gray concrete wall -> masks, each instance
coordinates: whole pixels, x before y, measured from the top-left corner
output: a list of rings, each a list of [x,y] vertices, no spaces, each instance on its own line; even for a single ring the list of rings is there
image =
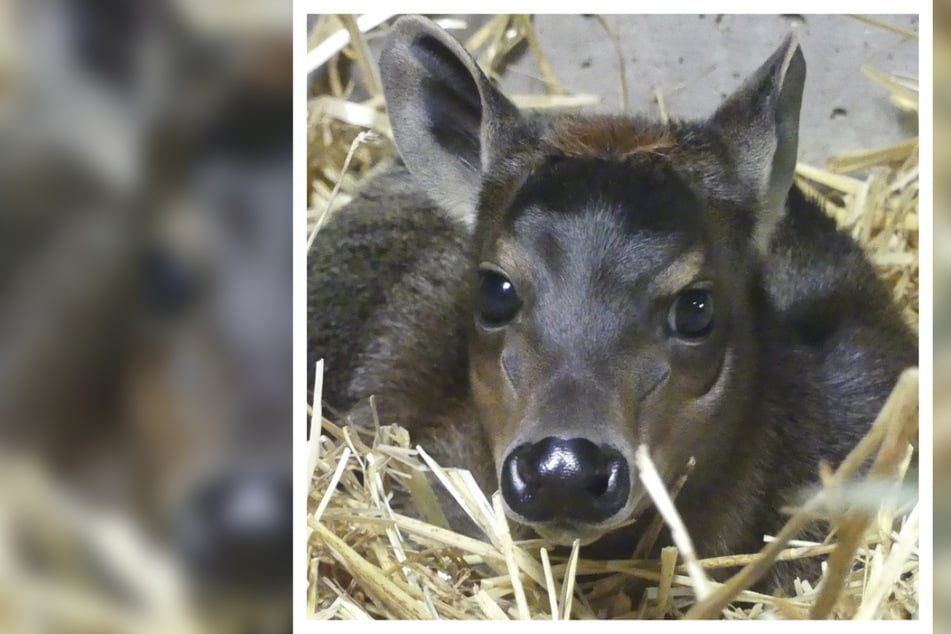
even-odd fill
[[[873,148],[894,143],[917,134],[917,118],[901,114],[890,102],[887,92],[860,74],[863,63],[884,70],[918,76],[918,41],[845,16],[823,15],[793,16],[765,15],[623,15],[604,18],[618,37],[625,61],[631,111],[656,114],[658,110],[650,95],[660,87],[671,117],[700,117],[711,113],[719,101],[770,55],[791,28],[797,29],[808,67],[801,123],[800,158],[820,166],[832,154],[848,150]],[[619,74],[616,50],[599,21],[591,16],[565,15],[536,15],[534,21],[541,47],[567,92],[596,94],[601,97],[600,111],[617,111]],[[503,78],[502,87],[509,92],[542,93],[546,90],[533,55],[523,50]],[[913,15],[885,15],[877,19],[917,33],[919,19]],[[467,15],[468,29],[454,32],[462,40],[490,16]],[[382,30],[370,37],[371,47],[378,51]]]
[[[771,54],[791,28],[796,28],[808,67],[801,123],[800,158],[820,166],[829,155],[846,150],[872,148],[897,142],[917,134],[917,119],[903,115],[890,103],[888,93],[860,73],[863,63],[883,70],[918,75],[918,42],[845,16],[810,15],[805,17],[746,15],[722,16],[710,15],[650,16],[607,16],[605,20],[618,37],[624,56],[631,109],[637,112],[658,113],[650,94],[661,87],[668,112],[672,117],[704,117],[751,72]],[[619,107],[617,54],[601,23],[592,17],[540,15],[534,19],[539,40],[555,72],[569,92],[597,94],[603,99],[599,110],[615,110]],[[544,92],[544,83],[530,77],[540,75],[532,54],[523,54],[504,78],[503,88],[517,92]],[[918,16],[878,16],[879,19],[917,33]]]

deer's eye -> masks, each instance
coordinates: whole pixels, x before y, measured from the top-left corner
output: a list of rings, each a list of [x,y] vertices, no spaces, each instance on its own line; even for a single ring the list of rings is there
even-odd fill
[[[514,318],[521,306],[521,301],[511,281],[504,275],[494,270],[482,269],[480,273],[480,282],[478,304],[479,319],[482,325],[488,328],[495,328],[503,326]]]
[[[668,312],[668,325],[672,332],[681,338],[694,341],[704,338],[711,332],[714,321],[714,307],[712,294],[708,290],[695,288],[683,291],[675,299]]]

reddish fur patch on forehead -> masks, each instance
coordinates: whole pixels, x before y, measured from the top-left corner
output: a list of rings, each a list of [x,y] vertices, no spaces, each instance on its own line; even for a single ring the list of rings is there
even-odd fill
[[[659,153],[674,146],[674,140],[667,126],[616,116],[597,116],[581,118],[565,118],[555,123],[552,138],[548,141],[555,151],[569,157],[603,158],[624,160],[636,155],[648,153]]]

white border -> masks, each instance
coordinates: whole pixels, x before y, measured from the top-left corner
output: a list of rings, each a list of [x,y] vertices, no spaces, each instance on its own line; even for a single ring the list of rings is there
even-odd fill
[[[667,0],[663,5],[669,14],[712,13],[714,8],[723,13],[845,13],[884,14],[919,13],[920,140],[920,183],[919,216],[920,254],[919,339],[921,380],[919,396],[921,525],[920,530],[920,618],[916,621],[823,622],[808,625],[855,631],[910,632],[931,631],[933,626],[933,303],[933,137],[932,101],[933,89],[933,6],[921,0],[888,1],[872,0],[808,0],[772,2],[728,1],[712,2]],[[336,0],[293,0],[294,96],[293,264],[294,402],[294,471],[293,620],[295,632],[315,632],[352,627],[346,623],[309,621],[306,617],[305,517],[306,513],[306,412],[301,405],[306,401],[306,152],[306,15],[331,12],[352,13],[395,11],[394,6],[380,2],[347,2]],[[541,13],[577,13],[553,10],[551,3],[523,2],[516,7],[511,1],[483,0],[475,12],[451,8],[444,2],[409,2],[404,5],[410,12],[443,14],[532,12]],[[721,628],[763,627],[763,622],[714,621],[703,624],[693,621],[603,621],[597,627],[636,629],[672,628],[681,631],[698,627]],[[585,3],[586,13],[632,13],[635,3],[603,2]],[[419,622],[376,623],[370,627],[419,631],[424,628],[443,626]],[[578,622],[546,622],[542,625],[495,622],[502,627],[578,627]],[[790,621],[775,621],[769,627],[798,631],[804,624]],[[452,629],[481,628],[486,624],[476,621],[453,622]]]
[[[307,630],[306,607],[307,577],[305,548],[308,482],[306,449],[307,412],[305,407],[307,391],[306,386],[307,341],[306,318],[307,313],[306,258],[307,233],[306,220],[306,150],[307,111],[306,98],[307,84],[304,63],[306,56],[307,30],[306,12],[302,11],[303,2],[294,0],[292,32],[293,58],[293,162],[292,197],[293,213],[292,278],[293,298],[292,302],[293,416],[293,458],[292,549],[293,561],[292,606],[294,631],[301,632]]]

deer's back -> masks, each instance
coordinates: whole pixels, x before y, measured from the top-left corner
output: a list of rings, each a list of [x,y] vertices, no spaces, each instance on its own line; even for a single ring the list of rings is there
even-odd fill
[[[389,392],[402,395],[403,406],[413,403],[419,412],[445,398],[458,398],[465,393],[464,340],[469,258],[465,229],[423,194],[403,166],[396,166],[369,181],[348,204],[319,233],[308,257],[308,386],[313,384],[313,366],[321,357],[325,362],[323,399],[334,407],[347,409],[370,395]]]
[[[807,453],[830,459],[843,457],[866,432],[902,370],[918,363],[915,337],[903,320],[887,285],[880,279],[859,245],[848,234],[836,230],[835,222],[795,187],[789,196],[788,213],[774,240],[771,257],[767,260],[763,281],[772,318],[772,336],[764,350],[763,373],[770,393],[780,396],[773,408],[779,418],[802,421],[789,429],[804,428],[797,441],[808,448]]]

